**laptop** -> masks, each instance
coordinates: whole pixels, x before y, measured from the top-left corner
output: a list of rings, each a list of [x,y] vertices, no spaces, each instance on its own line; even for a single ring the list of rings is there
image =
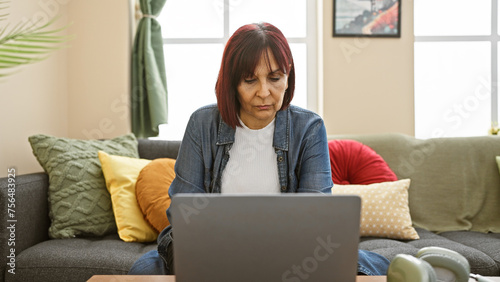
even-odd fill
[[[308,281],[338,281],[347,282],[356,280],[359,236],[361,199],[357,196],[310,194],[284,194],[270,195],[242,194],[178,194],[172,199],[171,213],[174,241],[173,247],[175,275],[178,282],[205,281],[287,281],[291,282]]]

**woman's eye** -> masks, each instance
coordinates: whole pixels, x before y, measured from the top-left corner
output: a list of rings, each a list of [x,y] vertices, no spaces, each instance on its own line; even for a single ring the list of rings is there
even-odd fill
[[[247,83],[252,83],[256,81],[255,79],[244,79],[244,82]]]
[[[270,80],[275,82],[280,80],[281,77],[277,76],[279,77],[270,77]]]

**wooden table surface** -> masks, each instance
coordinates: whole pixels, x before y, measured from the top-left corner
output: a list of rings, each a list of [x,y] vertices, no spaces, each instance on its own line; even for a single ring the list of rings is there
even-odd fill
[[[175,276],[144,276],[136,275],[138,276],[126,275],[96,275],[91,278],[88,282],[125,282],[129,281],[148,282],[175,282]],[[386,280],[385,276],[358,276],[355,282],[385,282]]]
[[[175,282],[175,276],[143,276],[121,275],[97,275],[88,280],[90,282],[125,282],[129,281],[148,282]],[[386,276],[357,276],[356,282],[386,282]],[[500,282],[500,277],[487,277],[491,280],[496,282]],[[470,279],[469,282],[473,282],[476,280]]]

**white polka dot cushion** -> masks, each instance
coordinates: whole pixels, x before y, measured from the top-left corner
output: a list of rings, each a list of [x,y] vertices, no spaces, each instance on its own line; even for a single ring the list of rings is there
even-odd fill
[[[410,184],[410,179],[405,179],[392,182],[387,182],[364,185],[341,185],[335,184],[332,190],[332,194],[342,194],[359,195],[362,199],[361,222],[361,227],[360,232],[361,236],[374,237],[381,237],[397,239],[420,239],[412,224],[408,203],[408,191]]]

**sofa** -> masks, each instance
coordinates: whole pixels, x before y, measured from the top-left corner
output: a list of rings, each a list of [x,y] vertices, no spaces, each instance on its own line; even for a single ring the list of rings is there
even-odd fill
[[[411,184],[408,193],[409,207],[412,223],[420,238],[416,240],[397,240],[380,237],[360,237],[359,248],[379,253],[390,260],[398,254],[406,254],[415,255],[420,248],[431,246],[445,247],[461,254],[470,262],[471,272],[485,276],[500,276],[500,175],[496,157],[500,155],[500,136],[463,137],[457,138],[435,138],[424,140],[401,134],[375,134],[377,135],[328,136],[333,139],[349,139],[358,141],[368,146],[383,158],[399,179],[411,179]]]
[[[495,136],[456,138],[440,138],[421,140],[402,134],[375,134],[377,135],[329,136],[329,138],[341,140],[345,139],[356,140],[370,147],[384,159],[399,179],[411,179],[408,202],[414,228],[420,237],[417,241],[365,236],[360,238],[359,248],[379,253],[390,260],[399,253],[415,255],[420,248],[428,246],[439,246],[457,251],[468,259],[473,273],[489,276],[500,276],[500,176],[495,157],[500,155],[500,137]],[[123,242],[116,233],[98,237],[78,237],[66,239],[49,239],[48,232],[50,224],[47,196],[50,179],[45,172],[15,176],[15,188],[16,220],[14,229],[4,228],[0,229],[1,243],[0,247],[1,281],[86,281],[93,275],[115,275],[126,274],[133,263],[143,254],[156,248],[156,243]],[[176,158],[180,142],[138,139],[138,152],[141,159]],[[0,201],[5,204],[9,202],[9,177],[0,179]],[[6,205],[0,211],[0,220],[10,226]],[[15,246],[9,246],[8,242],[14,242]],[[11,248],[16,249],[12,256]],[[15,274],[10,273],[14,267]]]
[[[1,272],[0,281],[86,281],[94,275],[125,275],[134,262],[145,253],[156,248],[156,243],[123,242],[117,234],[110,234],[100,237],[79,237],[67,239],[50,239],[48,231],[50,226],[49,209],[47,197],[49,186],[49,178],[45,172],[15,176],[15,192],[16,216],[15,229],[11,236],[11,231],[2,227],[0,231],[0,255]],[[140,157],[145,159],[168,158],[176,158],[181,141],[159,141],[143,139],[138,139],[138,153]],[[8,177],[0,179],[0,202],[7,203],[9,198],[8,189]],[[9,256],[11,247],[15,249],[15,257],[12,261],[15,268],[15,274],[9,273],[11,260]],[[0,211],[0,218],[3,223],[8,222],[8,211],[5,205]],[[14,238],[15,246],[10,246],[6,243],[10,237]]]

